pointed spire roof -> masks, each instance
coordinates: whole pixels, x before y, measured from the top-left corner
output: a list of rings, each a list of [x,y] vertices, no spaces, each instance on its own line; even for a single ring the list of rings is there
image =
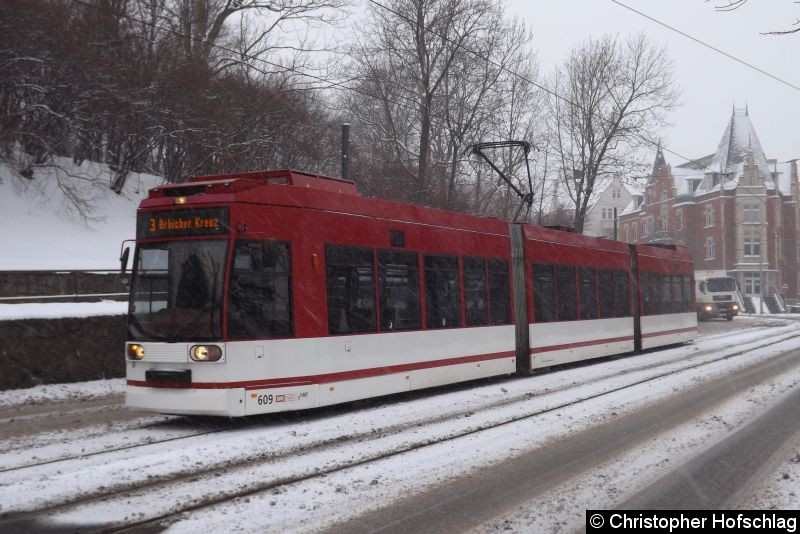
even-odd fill
[[[765,154],[749,117],[749,111],[746,107],[744,110],[734,108],[731,118],[715,153],[708,167],[714,171],[728,176],[734,183],[738,183],[738,179],[742,172],[745,154],[749,151],[753,153],[754,164],[758,167],[761,178],[766,181],[771,181],[771,175]]]
[[[648,183],[654,183],[658,177],[658,172],[660,168],[666,164],[660,142],[659,141],[657,148],[657,152],[655,157],[651,174],[648,179]]]

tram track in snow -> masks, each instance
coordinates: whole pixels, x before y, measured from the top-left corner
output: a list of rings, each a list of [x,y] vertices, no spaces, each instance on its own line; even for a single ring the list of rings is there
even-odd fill
[[[559,411],[571,406],[660,379],[779,344],[795,337],[794,333],[783,331],[756,342],[730,347],[724,351],[714,347],[687,355],[682,350],[668,362],[661,361],[632,368],[623,374],[616,373],[549,391],[531,392],[447,413],[426,420],[412,419],[404,423],[354,434],[344,433],[332,438],[296,444],[293,451],[286,454],[259,454],[172,474],[136,481],[127,485],[113,485],[82,493],[80,498],[56,500],[33,509],[7,515],[0,524],[28,519],[42,515],[54,517],[74,514],[98,504],[128,500],[135,503],[142,493],[165,493],[165,503],[170,493],[185,495],[200,495],[195,486],[211,480],[219,489],[214,495],[175,503],[146,517],[140,518],[128,517],[120,524],[105,525],[98,530],[123,530],[166,521],[179,514],[267,491],[276,491],[285,486],[360,466],[520,421]],[[457,428],[433,433],[436,438],[406,439],[408,430],[452,425],[455,420],[461,420]],[[603,381],[612,382],[609,386],[593,394],[569,398],[568,393]],[[225,478],[247,470],[260,474],[244,485],[226,483]],[[543,397],[556,393],[569,399],[547,405],[527,406],[527,410],[520,411],[520,405],[538,403]],[[311,464],[322,466],[309,469],[305,463],[314,455],[324,457],[333,453],[334,459]],[[346,450],[356,446],[367,450],[355,458],[347,458]],[[297,465],[283,474],[273,469],[277,466],[284,468],[289,464]],[[716,357],[707,358],[710,353],[718,353]],[[728,346],[733,336],[719,336],[728,338]],[[510,413],[497,416],[504,410]],[[690,345],[682,349],[697,348]]]
[[[102,434],[102,428],[93,429],[87,438],[85,428],[71,432],[82,435],[82,451],[69,455],[59,444],[66,436],[55,435],[48,438],[49,442],[38,448],[45,451],[37,455],[37,461],[0,464],[0,474],[72,460],[82,460],[95,456],[148,447],[155,445],[222,433],[241,428],[255,420],[269,424],[271,417],[283,415],[279,413],[259,416],[244,420],[201,418],[213,428],[202,431],[183,431],[179,427],[196,425],[198,420],[179,416],[142,416],[142,423],[121,424],[114,430],[126,442],[110,446],[106,443],[92,444],[91,438]],[[659,361],[646,363],[612,372],[598,378],[574,382],[561,389],[565,391],[619,374],[626,374],[661,367],[684,359],[683,354],[671,358],[670,362]],[[548,388],[536,388],[525,392],[507,394],[475,408],[475,410],[487,410],[512,403],[529,400],[552,391]],[[460,410],[446,410],[437,417],[422,421],[414,420],[396,427],[394,431],[401,432],[421,424],[429,424],[464,416],[474,409]],[[9,452],[24,451],[34,445],[24,440],[0,440],[0,448]],[[55,406],[52,410],[34,414],[26,417],[52,417],[56,415],[71,415],[77,413],[77,408],[60,413]],[[691,352],[694,345],[687,345],[682,348],[689,353],[688,357],[696,358],[717,352],[714,348]],[[144,434],[159,427],[180,433],[159,438]],[[729,338],[729,333],[704,336],[703,342]],[[413,398],[426,397],[439,392],[423,391],[409,393]],[[629,358],[631,353],[602,359],[607,362]],[[583,366],[599,364],[596,359],[569,365]],[[339,437],[313,446],[327,446],[339,442]],[[766,333],[775,330],[775,326],[764,326],[757,329]],[[464,389],[462,384],[444,387],[448,389]],[[662,349],[653,349],[645,354],[658,354]],[[106,406],[90,408],[95,410],[110,409]],[[47,456],[48,449],[55,449],[51,455]],[[138,443],[130,443],[131,439],[139,439]],[[537,371],[536,376],[543,375]],[[378,400],[369,402],[382,402]]]

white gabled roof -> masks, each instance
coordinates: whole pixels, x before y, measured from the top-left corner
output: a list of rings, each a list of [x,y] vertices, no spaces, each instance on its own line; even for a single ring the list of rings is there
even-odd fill
[[[710,170],[728,176],[727,182],[733,182],[737,184],[743,170],[744,157],[747,152],[752,152],[754,163],[758,168],[760,177],[767,183],[772,181],[770,168],[747,111],[741,112],[735,110],[725,131],[714,156],[708,166]]]

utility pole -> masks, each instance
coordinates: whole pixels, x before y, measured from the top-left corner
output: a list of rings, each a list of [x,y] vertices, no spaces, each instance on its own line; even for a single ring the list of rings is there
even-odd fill
[[[340,177],[344,180],[349,180],[349,162],[350,156],[349,152],[350,124],[344,123],[341,130],[341,164]]]

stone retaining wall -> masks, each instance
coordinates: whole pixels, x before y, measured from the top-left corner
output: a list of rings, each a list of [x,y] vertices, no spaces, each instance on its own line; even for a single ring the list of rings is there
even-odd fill
[[[0,276],[0,297],[86,294],[91,293],[119,293],[128,291],[129,274],[113,273],[97,273],[81,271],[48,272],[43,271],[1,271]],[[120,299],[125,300],[126,296]]]
[[[60,383],[122,377],[125,373],[124,346],[125,334],[125,315],[81,318],[33,319],[0,321],[0,389],[15,389],[29,387],[40,384]]]

